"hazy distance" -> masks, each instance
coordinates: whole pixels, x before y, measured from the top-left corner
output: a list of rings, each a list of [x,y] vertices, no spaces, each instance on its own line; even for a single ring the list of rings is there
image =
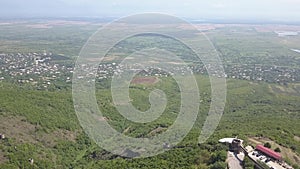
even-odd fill
[[[204,20],[208,19],[219,20],[260,21],[277,22],[296,22],[300,23],[300,0],[219,0],[167,0],[153,0],[149,1],[135,0],[113,0],[109,1],[95,0],[25,0],[0,0],[0,18],[16,18],[39,17],[120,17],[133,14],[147,12],[155,12],[164,13],[197,20]]]

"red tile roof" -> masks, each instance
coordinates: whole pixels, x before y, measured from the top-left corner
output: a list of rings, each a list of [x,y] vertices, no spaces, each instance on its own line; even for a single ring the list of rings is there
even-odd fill
[[[264,145],[257,145],[256,148],[258,150],[271,157],[277,160],[281,160],[282,158],[281,154],[278,153],[268,148],[263,146]]]

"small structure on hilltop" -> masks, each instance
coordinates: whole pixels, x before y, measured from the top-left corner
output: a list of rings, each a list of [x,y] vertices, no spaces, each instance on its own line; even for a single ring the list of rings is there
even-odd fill
[[[245,155],[242,149],[242,146],[243,140],[242,140],[235,138],[224,138],[219,140],[220,143],[227,144],[229,147],[229,152],[227,153],[227,157],[226,161],[227,163],[228,169],[243,169],[242,162],[244,159]]]
[[[241,145],[242,147],[242,140],[236,139],[234,139],[229,147],[231,149],[229,150],[237,154],[238,154],[242,152]]]
[[[0,139],[5,139],[5,135],[4,134],[0,134]]]
[[[243,141],[243,140],[235,138],[224,138],[219,140],[220,143],[224,143],[229,144],[229,149],[230,151],[235,153],[238,154],[242,152],[242,148],[241,148]]]

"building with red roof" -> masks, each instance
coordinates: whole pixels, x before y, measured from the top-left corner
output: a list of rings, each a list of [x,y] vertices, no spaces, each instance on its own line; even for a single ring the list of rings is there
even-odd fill
[[[274,151],[268,148],[263,146],[264,145],[258,145],[256,146],[256,150],[257,150],[270,157],[276,160],[277,160],[281,161],[282,159],[282,158],[281,154]]]

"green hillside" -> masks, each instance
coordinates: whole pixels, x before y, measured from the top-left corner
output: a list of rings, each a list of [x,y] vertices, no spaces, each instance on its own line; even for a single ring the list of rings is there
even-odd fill
[[[214,134],[206,143],[198,145],[197,140],[204,120],[203,117],[209,105],[210,100],[209,96],[210,88],[208,77],[197,75],[203,102],[201,106],[197,123],[185,139],[177,147],[158,156],[142,159],[125,159],[109,153],[96,146],[82,131],[73,109],[71,91],[59,91],[55,92],[30,90],[5,83],[1,83],[0,94],[1,119],[0,128],[0,133],[6,133],[6,139],[0,141],[0,168],[26,168],[31,167],[27,159],[31,158],[35,160],[33,168],[152,168],[218,168],[218,164],[223,167],[226,156],[226,148],[216,143],[220,137],[237,136],[245,140],[249,137],[258,136],[268,137],[282,146],[292,149],[295,153],[300,154],[300,142],[293,138],[300,135],[299,112],[299,105],[300,97],[281,93],[275,93],[271,88],[273,84],[259,83],[237,80],[228,80],[228,91],[227,102],[224,115],[218,128]],[[134,105],[144,111],[150,104],[143,100],[154,87],[164,89],[172,98],[163,116],[155,121],[145,125],[136,124],[122,119],[120,115],[111,105],[110,90],[103,87],[97,90],[97,96],[100,108],[109,119],[109,123],[117,130],[133,137],[151,136],[151,132],[159,127],[169,127],[176,116],[176,108],[171,109],[173,102],[176,106],[176,93],[172,92],[176,89],[176,83],[170,78],[163,78],[160,82],[154,85],[136,85],[129,90]]]

